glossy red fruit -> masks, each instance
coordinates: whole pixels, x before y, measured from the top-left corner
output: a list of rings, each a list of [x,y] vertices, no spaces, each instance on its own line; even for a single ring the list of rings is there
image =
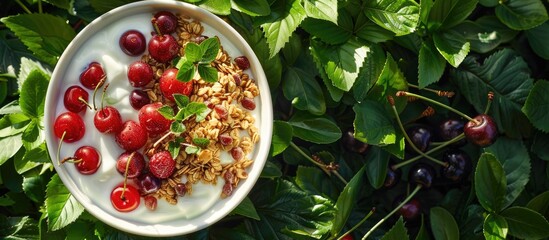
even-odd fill
[[[148,172],[141,175],[136,179],[134,179],[134,181],[138,187],[141,195],[147,195],[155,192],[159,190],[161,186],[161,180],[159,179],[149,172]]]
[[[485,114],[480,114],[474,118],[474,121],[470,121],[465,124],[464,129],[464,133],[468,141],[472,143],[481,147],[486,147],[494,143],[497,138],[498,134],[498,130],[496,125],[491,117]]]
[[[157,135],[168,131],[173,120],[167,119],[163,116],[162,116],[158,110],[160,108],[164,105],[159,102],[154,102],[156,103],[151,103],[144,106],[139,110],[138,116],[140,124],[145,128],[150,135]]]
[[[173,172],[175,168],[175,162],[171,155],[168,151],[162,151],[156,153],[150,158],[149,163],[149,167],[150,173],[151,173],[156,177],[160,179],[165,179],[172,175]]]
[[[406,220],[408,220],[408,221],[417,219],[421,213],[421,206],[420,202],[416,199],[412,198],[409,202],[403,205],[398,211],[401,216]]]
[[[90,146],[84,146],[79,148],[75,151],[74,158],[76,161],[75,166],[78,172],[85,175],[89,175],[95,173],[99,168],[101,164],[101,157],[97,150]]]
[[[127,31],[122,34],[119,40],[119,45],[122,51],[126,54],[132,56],[136,56],[140,55],[145,52],[146,46],[146,40],[144,36],[141,32],[132,29]]]
[[[115,139],[118,145],[123,149],[127,151],[134,151],[139,149],[145,145],[148,139],[148,135],[146,130],[138,123],[134,121],[130,120],[124,123],[122,129],[115,135]]]
[[[144,106],[150,103],[150,99],[145,91],[137,89],[136,89],[131,92],[129,97],[130,99],[130,104],[135,110],[139,110]]]
[[[125,175],[128,179],[132,179],[140,176],[144,169],[146,164],[143,155],[140,153],[135,151],[133,152],[125,152],[121,154],[118,158],[116,163],[116,167],[117,171],[123,175]],[[128,170],[126,174],[126,166]],[[128,166],[128,160],[130,161]],[[131,155],[131,160],[129,159]]]
[[[143,198],[144,202],[144,203],[147,208],[148,209],[152,211],[156,210],[157,206],[157,198],[156,198],[153,196],[146,196]]]
[[[166,11],[159,11],[153,16],[152,21],[151,19],[152,24],[156,24],[156,25],[162,34],[170,34],[174,32],[175,32],[177,25],[177,18],[173,13]]]
[[[182,94],[188,96],[192,93],[193,89],[193,81],[185,82],[175,79],[178,71],[176,68],[171,68],[164,71],[159,81],[159,86],[162,93],[164,97],[172,101],[175,101],[173,95],[177,93]]]
[[[102,80],[106,76],[104,71],[102,67],[99,63],[95,62],[91,62],[88,66],[81,74],[79,79],[80,79],[81,84],[85,87],[91,90],[95,90],[96,86],[100,85]]]
[[[250,63],[247,57],[245,56],[239,56],[234,59],[235,64],[241,69],[244,70],[248,69],[250,67]]]
[[[85,132],[85,127],[84,123],[82,119],[78,114],[71,112],[66,112],[59,115],[56,119],[53,126],[54,130],[54,134],[59,138],[63,138],[64,142],[70,143],[75,142],[79,140],[84,136]],[[65,136],[63,137],[63,133]]]
[[[172,60],[176,56],[178,55],[179,51],[179,45],[176,40],[173,36],[167,34],[161,35],[155,34],[151,39],[148,44],[148,48],[149,54],[152,58],[161,63],[166,63]]]
[[[81,112],[82,111],[87,107],[88,107],[88,103],[89,95],[87,91],[81,87],[77,85],[75,85],[70,87],[65,91],[64,98],[64,105],[66,109],[72,112],[77,113]]]
[[[142,87],[150,83],[153,79],[153,71],[150,65],[149,64],[142,61],[138,61],[131,63],[128,68],[128,72],[127,75],[130,85],[134,87]]]
[[[123,184],[121,184],[115,187],[111,193],[110,198],[112,205],[117,211],[122,212],[129,212],[135,210],[139,206],[140,202],[140,196],[138,190],[134,187],[130,185],[126,185],[125,190]]]
[[[122,130],[123,124],[121,115],[117,109],[111,106],[107,106],[97,111],[94,116],[94,124],[97,130],[102,133],[117,133]]]
[[[353,240],[355,239],[351,236],[353,235],[348,234],[346,235],[342,237],[341,236],[341,240]]]

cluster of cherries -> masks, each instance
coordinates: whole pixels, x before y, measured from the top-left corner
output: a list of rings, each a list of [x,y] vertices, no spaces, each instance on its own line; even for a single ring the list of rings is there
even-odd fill
[[[488,94],[489,103],[485,112],[472,118],[446,105],[423,96],[408,92],[401,91],[397,93],[396,97],[411,97],[421,99],[447,109],[461,116],[462,119],[453,118],[442,121],[435,130],[425,124],[415,124],[405,129],[401,122],[395,107],[393,98],[389,96],[388,101],[392,106],[397,121],[407,141],[406,150],[409,154],[416,154],[416,156],[397,163],[391,163],[388,169],[384,184],[384,188],[392,188],[400,181],[402,174],[401,167],[410,164],[414,164],[409,168],[408,177],[408,182],[416,186],[416,190],[407,196],[403,195],[397,198],[394,203],[395,208],[394,212],[398,212],[405,220],[416,220],[421,213],[420,201],[413,196],[420,189],[426,189],[431,187],[436,176],[435,168],[431,165],[426,163],[415,163],[421,159],[429,160],[441,166],[440,174],[450,183],[459,183],[468,178],[472,170],[472,162],[468,154],[460,148],[469,142],[480,147],[486,147],[494,143],[498,135],[497,127],[492,118],[486,114],[493,98],[493,93]],[[349,129],[343,137],[342,143],[348,150],[363,154],[368,150],[368,145],[354,138],[354,129]],[[443,150],[441,160],[433,158],[430,154]],[[434,140],[440,140],[435,145]]]

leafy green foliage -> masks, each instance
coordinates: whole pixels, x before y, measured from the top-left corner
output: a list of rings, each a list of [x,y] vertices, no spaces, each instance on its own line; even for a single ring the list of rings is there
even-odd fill
[[[306,71],[299,68],[288,67],[283,76],[284,80],[282,84],[283,93],[286,98],[292,101],[292,103],[297,109],[304,110],[316,115],[321,115],[325,113],[326,109],[326,105],[324,100],[324,96],[319,83],[316,80],[313,75]]]
[[[407,231],[407,230],[404,225],[403,219],[401,216],[398,221],[396,223],[381,239],[384,240],[395,240],[399,239],[404,240],[409,238]]]
[[[486,239],[492,240],[505,239],[508,233],[508,226],[507,222],[504,217],[501,216],[496,214],[491,213],[486,216],[486,217],[484,221],[483,228],[483,233]]]
[[[271,143],[272,149],[272,156],[275,156],[283,152],[289,145],[292,139],[293,134],[293,130],[291,125],[286,122],[282,121],[274,121],[273,125],[273,129],[272,144]]]
[[[470,49],[470,43],[466,41],[464,37],[458,33],[454,31],[445,31],[433,35],[434,44],[441,55],[446,59],[448,63],[455,67],[458,67],[466,57]]]
[[[435,239],[443,239],[448,240],[459,239],[459,231],[458,226],[452,214],[445,209],[441,207],[434,207],[430,209],[430,218],[431,228]]]
[[[178,68],[178,72],[176,78],[184,82],[187,82],[193,79],[195,72],[198,71],[199,76],[207,82],[216,82],[218,78],[218,73],[216,69],[209,64],[217,57],[220,47],[219,39],[216,37],[205,39],[199,44],[191,42],[185,45],[185,55],[177,62],[176,67]]]
[[[378,147],[372,147],[369,151],[365,157],[366,159],[366,175],[370,183],[374,188],[379,189],[383,186],[386,176],[389,163],[390,154]]]
[[[505,173],[502,166],[498,160],[494,155],[487,153],[483,153],[480,158],[477,165],[474,178],[475,184],[475,192],[480,204],[487,210],[491,212],[499,212],[503,207],[503,203],[505,199],[507,180],[506,182]]]
[[[548,18],[547,12],[541,0],[510,0],[503,2],[495,8],[495,13],[498,18],[504,23],[512,29],[519,30],[526,30],[537,26],[546,21]]]
[[[418,61],[418,78],[419,87],[423,88],[431,84],[439,81],[444,72],[446,66],[446,62],[444,57],[438,53],[435,47],[433,42],[429,41],[427,42],[423,42],[421,48],[419,52]]]
[[[462,33],[465,38],[470,44],[471,50],[482,53],[488,53],[503,43],[510,41],[516,36],[518,32],[509,28],[494,16],[489,15],[487,16],[483,16],[473,21],[464,21],[453,28]],[[535,36],[531,39],[534,40]]]
[[[526,116],[534,126],[544,132],[549,132],[549,116],[547,112],[542,110],[549,105],[549,98],[546,93],[549,91],[549,82],[542,80],[535,83],[526,100],[522,110]]]
[[[84,211],[84,207],[80,204],[63,184],[60,179],[58,175],[54,175],[50,181],[47,185],[46,196],[46,209],[48,216],[48,228],[53,231],[58,230],[66,226],[77,219],[82,212]]]
[[[528,41],[531,47],[536,54],[541,57],[545,59],[549,59],[549,47],[545,44],[543,44],[545,38],[546,40],[549,35],[549,23],[545,22],[544,23],[532,29],[526,31],[526,34],[528,38]]]
[[[341,136],[341,130],[336,126],[337,125],[328,119],[319,117],[320,118],[313,118],[302,120],[300,119],[296,120],[292,120],[288,122],[293,128],[294,136],[307,141],[320,144],[325,144],[334,142],[338,140]]]
[[[396,139],[396,134],[391,119],[384,107],[380,103],[369,100],[367,100],[353,106],[353,109],[356,115],[354,122],[355,133],[354,136],[359,140],[372,145],[386,145],[395,143]]]
[[[501,216],[504,217],[508,224],[509,228],[509,234],[516,237],[520,238],[537,239],[545,238],[549,237],[549,223],[543,216],[536,212],[527,208],[521,207],[511,207],[501,212]]]
[[[365,2],[364,14],[374,22],[384,28],[393,32],[398,36],[405,35],[413,32],[417,25],[419,18],[419,6],[415,1],[407,0],[399,0],[395,1],[389,0],[376,0]]]
[[[453,27],[461,22],[467,18],[472,12],[475,8],[478,0],[469,0],[465,1],[455,0],[448,1],[434,1],[434,3],[430,9],[429,16],[427,21],[429,25],[429,30],[445,29]]]
[[[363,182],[364,167],[363,166],[345,187],[340,194],[335,205],[335,214],[331,231],[332,236],[337,236],[339,232],[344,227],[345,223],[351,212],[356,204],[358,196],[361,190],[361,186]]]

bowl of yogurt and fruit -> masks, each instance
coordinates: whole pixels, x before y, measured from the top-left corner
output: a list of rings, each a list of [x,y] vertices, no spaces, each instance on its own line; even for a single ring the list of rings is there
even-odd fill
[[[99,17],[83,29],[69,45],[61,57],[52,75],[46,98],[46,135],[48,148],[58,175],[72,194],[90,213],[111,226],[130,233],[148,236],[172,236],[190,233],[211,225],[231,212],[248,194],[261,172],[269,151],[273,124],[272,108],[267,81],[259,61],[247,43],[230,25],[214,15],[193,5],[174,1],[142,1],[119,7]]]

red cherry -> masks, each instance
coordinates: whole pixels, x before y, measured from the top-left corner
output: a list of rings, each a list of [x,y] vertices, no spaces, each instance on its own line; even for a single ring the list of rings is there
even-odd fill
[[[136,87],[142,87],[146,85],[153,80],[153,71],[150,65],[142,61],[137,61],[130,64],[128,70],[127,76],[131,86]]]
[[[122,34],[119,40],[119,44],[122,51],[128,55],[133,56],[141,55],[145,50],[146,46],[146,40],[143,34],[140,32],[136,30],[128,30]]]
[[[149,162],[149,169],[152,174],[158,178],[163,179],[167,178],[172,175],[173,172],[175,168],[175,162],[171,155],[168,151],[163,151],[155,153],[150,159]]]
[[[75,85],[70,87],[65,91],[64,98],[64,105],[66,109],[72,112],[78,113],[82,111],[87,107],[89,107],[88,101],[89,97],[89,96],[88,92],[81,87],[77,85]]]
[[[157,199],[153,196],[148,195],[150,196],[144,196],[144,201],[146,208],[152,211],[156,210],[157,206]]]
[[[175,79],[178,71],[176,68],[171,68],[164,71],[159,81],[159,86],[162,93],[164,97],[174,102],[173,94],[177,93],[182,94],[188,96],[192,93],[193,87],[193,81],[185,82]]]
[[[70,143],[75,142],[79,140],[84,136],[85,132],[85,127],[84,123],[82,119],[78,114],[71,112],[66,112],[59,115],[56,119],[54,123],[54,132],[57,137],[61,139],[65,142]]]
[[[108,106],[101,109],[95,113],[94,118],[94,124],[98,131],[104,133],[115,133],[119,132],[122,128],[122,118],[118,110],[112,106]]]
[[[84,146],[77,149],[74,155],[74,160],[76,161],[75,166],[76,168],[81,174],[88,175],[95,173],[101,165],[101,157],[97,150],[90,146]]]
[[[464,133],[467,139],[470,142],[477,145],[481,147],[486,147],[494,143],[498,135],[498,130],[496,125],[490,116],[485,114],[481,114],[476,116],[473,121],[467,122],[464,127]]]
[[[134,121],[130,120],[124,123],[121,131],[115,134],[115,139],[118,145],[123,149],[127,151],[134,151],[144,146],[148,139],[148,135],[146,130],[139,124]]]
[[[144,106],[139,110],[138,116],[140,124],[144,127],[150,135],[156,135],[168,131],[172,122],[172,120],[167,119],[163,116],[162,116],[158,110],[160,108],[164,105],[159,102],[154,102],[156,103],[151,103]]]
[[[161,11],[156,13],[151,21],[154,24],[156,24],[159,30],[162,34],[170,34],[174,32],[175,32],[177,25],[177,18],[173,13],[166,11]]]
[[[170,35],[157,35],[159,34],[153,36],[149,42],[148,46],[149,54],[152,58],[161,63],[166,63],[172,60],[176,56],[178,55],[179,51],[179,45],[174,37]]]
[[[150,102],[150,100],[146,92],[139,89],[134,89],[130,94],[130,104],[135,110],[139,110],[145,105],[149,104]]]
[[[340,239],[343,240],[354,240],[353,236],[349,234],[348,234],[344,236]]]
[[[102,79],[106,77],[105,73],[102,67],[99,63],[95,62],[93,62],[88,65],[88,67],[81,73],[80,77],[80,81],[83,86],[91,90],[95,90],[97,86],[101,84]]]
[[[235,64],[241,69],[244,70],[248,69],[250,66],[250,64],[248,58],[245,56],[239,56],[234,59]]]
[[[141,195],[147,195],[151,193],[153,193],[159,190],[161,186],[161,180],[156,177],[152,174],[152,173],[148,172],[137,177],[137,179],[134,179],[134,182],[138,187]]]
[[[421,206],[420,202],[416,199],[411,199],[411,200],[402,206],[399,210],[400,215],[406,220],[413,220],[417,218],[420,215],[421,211]]]
[[[134,151],[135,152],[125,152],[121,154],[118,158],[116,165],[117,171],[123,175],[127,176],[127,178],[132,179],[137,177],[141,175],[145,166],[145,160],[142,154],[138,152]],[[127,172],[125,171],[127,167]],[[131,156],[131,161],[130,159]]]
[[[124,189],[124,184],[121,184],[115,187],[111,193],[110,198],[112,205],[117,211],[122,212],[128,212],[132,211],[138,207],[140,203],[140,196],[138,190],[134,187],[128,184]]]

